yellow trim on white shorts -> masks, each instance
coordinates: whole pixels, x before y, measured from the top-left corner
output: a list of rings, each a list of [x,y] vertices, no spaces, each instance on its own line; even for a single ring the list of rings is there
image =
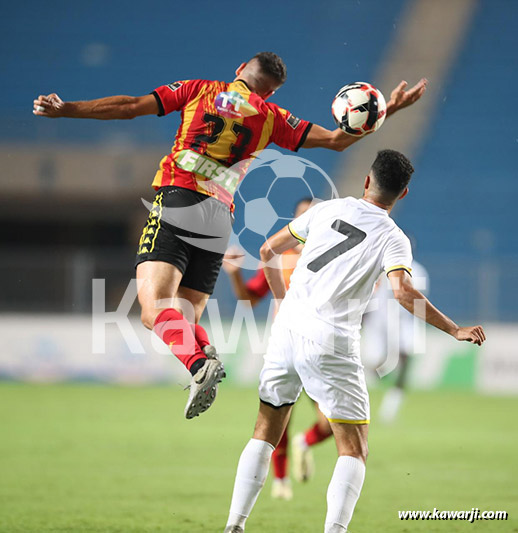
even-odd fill
[[[294,237],[300,242],[303,244],[307,241],[301,237],[297,232],[295,232],[291,225],[291,221],[288,225],[288,228],[293,237]]]
[[[328,418],[328,421],[332,423],[344,424],[361,425],[366,424],[370,424],[370,419],[366,420],[354,420],[334,419]]]

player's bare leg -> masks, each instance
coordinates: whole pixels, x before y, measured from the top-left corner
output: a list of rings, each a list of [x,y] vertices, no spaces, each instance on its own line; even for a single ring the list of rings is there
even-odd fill
[[[259,412],[254,431],[253,438],[256,439],[265,441],[269,443],[275,448],[278,444],[288,424],[293,405],[287,405],[279,408],[275,408],[263,402],[260,402]]]
[[[345,533],[361,491],[365,475],[365,467],[368,451],[367,439],[368,431],[368,424],[331,423],[331,427],[334,434],[339,456],[335,468],[327,493],[327,500],[328,506],[325,525],[325,533]]]
[[[292,405],[275,408],[261,402],[253,437],[248,443],[242,453],[238,465],[229,516],[224,533],[240,533],[244,531],[245,523],[254,505],[267,477],[271,456],[275,447],[277,446],[286,427],[291,413]]]
[[[145,327],[152,330],[154,326],[156,318],[165,307],[159,307],[159,302],[163,303],[167,301],[173,302],[178,290],[182,277],[181,271],[175,265],[160,261],[146,261],[137,266],[136,272],[138,291],[138,298],[141,308],[141,320]]]
[[[333,435],[329,421],[320,410],[316,402],[314,402],[315,409],[317,417],[317,422],[310,428],[303,433],[296,434],[293,440],[293,466],[295,479],[300,482],[306,482],[314,475],[315,467],[311,447],[327,439]]]
[[[404,390],[407,380],[410,358],[408,354],[404,352],[401,352],[399,357],[398,374],[395,384],[385,394],[381,403],[379,413],[380,420],[384,423],[389,424],[395,421],[403,402]]]
[[[179,307],[184,314],[194,311],[193,323],[198,324],[205,309],[209,296],[208,294],[186,287],[179,285],[176,295],[178,301],[175,302],[175,306]],[[191,305],[185,305],[186,300]]]
[[[176,266],[160,261],[147,261],[137,265],[137,283],[142,322],[148,329],[152,329],[166,343],[177,358],[183,363],[193,376],[190,387],[190,392],[185,411],[186,418],[193,418],[208,409],[214,401],[217,391],[217,385],[224,376],[223,366],[209,347],[210,345],[205,330],[197,323],[205,307],[209,295],[180,286],[182,273]]]

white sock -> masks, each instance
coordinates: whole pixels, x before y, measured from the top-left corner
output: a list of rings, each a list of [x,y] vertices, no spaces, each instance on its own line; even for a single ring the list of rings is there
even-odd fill
[[[244,528],[245,522],[249,515],[265,482],[269,469],[270,461],[274,448],[271,444],[261,440],[251,439],[242,452],[238,465],[230,510],[227,526],[232,526],[237,525]]]
[[[327,497],[328,509],[325,524],[325,533],[342,533],[347,531],[347,527],[352,517],[353,512],[361,491],[365,476],[365,466],[362,460],[349,456],[340,456],[337,461],[331,481],[328,488]]]

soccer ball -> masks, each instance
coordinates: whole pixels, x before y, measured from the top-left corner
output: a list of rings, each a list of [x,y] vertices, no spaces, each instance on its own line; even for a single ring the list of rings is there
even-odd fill
[[[331,178],[319,167],[310,161],[294,155],[286,155],[272,149],[266,149],[259,153],[249,167],[246,175],[236,191],[235,198],[235,220],[230,244],[239,246],[245,253],[244,268],[256,269],[259,258],[259,249],[266,239],[292,220],[296,204],[303,198],[313,201],[324,200],[339,197]]]
[[[339,90],[332,103],[332,113],[335,121],[340,128],[349,135],[360,137],[370,132],[375,131],[380,128],[384,121],[386,116],[386,102],[381,92],[369,83],[359,82],[346,85]]]

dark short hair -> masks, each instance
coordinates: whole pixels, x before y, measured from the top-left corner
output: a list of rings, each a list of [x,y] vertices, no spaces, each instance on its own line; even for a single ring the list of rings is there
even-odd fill
[[[287,70],[284,61],[276,54],[272,52],[262,52],[255,55],[252,59],[258,60],[262,73],[269,77],[279,85],[281,85],[286,81],[287,75]]]
[[[371,168],[373,172],[375,181],[381,192],[391,197],[398,197],[405,189],[410,181],[414,169],[409,159],[404,155],[396,150],[386,149],[378,152],[377,156]]]

